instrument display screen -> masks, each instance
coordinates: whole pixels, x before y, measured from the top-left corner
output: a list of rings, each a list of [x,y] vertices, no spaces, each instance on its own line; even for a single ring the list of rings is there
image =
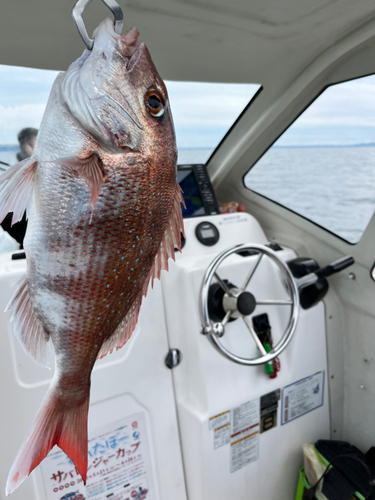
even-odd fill
[[[195,176],[192,169],[186,169],[182,170],[177,170],[177,181],[181,187],[183,191],[183,195],[186,207],[185,209],[182,205],[182,213],[183,217],[190,217],[194,216],[205,215],[205,210],[201,196],[198,187]]]
[[[210,238],[215,237],[215,232],[210,228],[206,229],[201,229],[201,234],[203,238]]]

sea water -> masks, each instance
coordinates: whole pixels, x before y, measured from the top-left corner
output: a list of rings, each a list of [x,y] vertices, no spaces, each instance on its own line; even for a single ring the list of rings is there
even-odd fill
[[[352,243],[358,243],[375,210],[375,146],[364,147],[273,147],[260,159],[244,178],[246,187],[290,209]]]
[[[180,149],[178,152],[178,164],[206,163],[212,153],[214,149],[212,148],[188,148],[184,149]],[[16,154],[20,151],[19,146],[15,145],[0,145],[0,162],[4,162],[10,165],[14,165],[17,161]]]
[[[358,243],[375,209],[375,146],[363,146],[361,147],[271,147],[243,179],[246,187],[288,208],[352,243]],[[205,163],[213,152],[213,148],[186,148],[178,150],[178,164]],[[17,162],[16,154],[19,150],[17,145],[0,146],[0,161],[13,165]]]
[[[3,162],[8,164],[9,165],[14,165],[18,161],[16,157],[16,154],[20,151],[19,146],[15,145],[5,145],[1,146],[0,144],[0,162]],[[5,169],[8,167],[0,163],[0,167],[1,169]]]
[[[351,243],[358,243],[375,210],[375,146],[361,146],[271,147],[244,177],[244,184],[248,188],[290,209]],[[205,163],[213,153],[213,149],[192,149],[179,150],[178,164]]]

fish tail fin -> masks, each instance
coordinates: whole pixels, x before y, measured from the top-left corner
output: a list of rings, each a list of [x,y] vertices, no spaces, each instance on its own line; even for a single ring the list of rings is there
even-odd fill
[[[67,405],[59,396],[59,389],[52,384],[38,412],[27,433],[9,473],[6,485],[6,497],[15,491],[18,487],[46,456],[56,443],[74,463],[86,484],[87,468],[87,449],[88,445],[87,434],[87,422],[89,403],[89,392],[76,403]]]

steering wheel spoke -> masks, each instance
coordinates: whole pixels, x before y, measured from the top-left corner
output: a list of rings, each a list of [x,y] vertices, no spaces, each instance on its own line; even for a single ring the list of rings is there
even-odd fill
[[[229,310],[226,314],[221,323],[224,327],[228,322],[231,317],[233,311]]]
[[[293,300],[257,300],[255,305],[293,305]]]
[[[226,284],[215,271],[214,275],[216,279],[221,287],[230,297],[234,297],[234,296],[230,289]]]
[[[245,290],[249,284],[251,279],[259,265],[262,259],[264,254],[262,253],[260,253],[256,262],[248,274],[241,288],[241,290]]]

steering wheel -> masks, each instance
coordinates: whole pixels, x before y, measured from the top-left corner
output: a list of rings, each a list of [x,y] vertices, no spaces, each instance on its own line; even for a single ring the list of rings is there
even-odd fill
[[[221,252],[209,265],[204,276],[200,293],[200,313],[203,333],[218,351],[223,356],[239,364],[252,366],[264,364],[274,359],[285,349],[291,340],[296,328],[299,306],[299,294],[297,285],[290,270],[284,261],[279,258],[276,252],[265,246],[253,244],[242,244]],[[279,307],[290,307],[289,321],[281,338],[273,347],[270,352],[266,351],[252,325],[248,316],[253,313],[257,305],[267,305]],[[288,300],[256,299],[253,294],[246,290],[257,268],[264,257],[271,259],[280,269],[285,280],[290,298]],[[243,358],[234,354],[224,347],[219,339],[225,334],[225,325],[233,318],[242,318],[261,355],[255,358]],[[230,287],[225,281],[221,279],[217,271],[224,260],[233,254],[237,254],[243,252],[250,252],[258,255],[255,263],[249,271],[241,287]],[[210,318],[209,309],[209,293],[211,282],[214,277],[224,292],[222,300],[222,305],[225,315],[221,321],[215,322]]]

